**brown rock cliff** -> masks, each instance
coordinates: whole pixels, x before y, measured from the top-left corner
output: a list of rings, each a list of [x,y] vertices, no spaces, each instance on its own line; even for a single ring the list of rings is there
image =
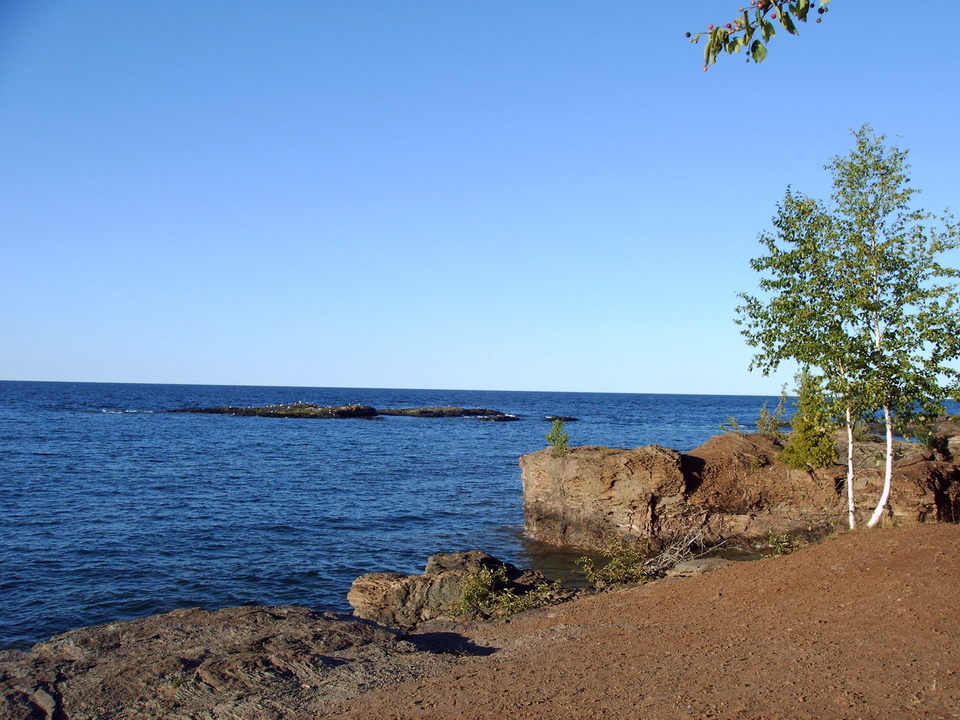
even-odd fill
[[[713,539],[763,539],[769,532],[800,531],[818,535],[845,522],[844,466],[807,471],[790,469],[777,459],[782,448],[778,441],[765,435],[726,434],[715,437],[687,454],[653,445],[630,450],[595,447],[574,448],[557,457],[550,448],[520,458],[527,532],[534,538],[550,543],[602,550],[611,539],[632,538],[660,544],[691,530],[702,529]],[[900,444],[886,523],[912,523],[936,520],[956,521],[960,515],[960,467],[953,461],[917,445]],[[859,466],[854,487],[860,515],[871,512],[881,493],[883,471],[874,461],[879,450],[873,443],[858,446]]]

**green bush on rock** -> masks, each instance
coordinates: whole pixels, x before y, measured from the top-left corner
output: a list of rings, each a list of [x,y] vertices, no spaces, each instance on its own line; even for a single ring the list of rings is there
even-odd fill
[[[462,583],[460,598],[453,608],[454,614],[460,616],[477,614],[486,617],[504,617],[549,604],[562,587],[559,581],[539,583],[529,591],[520,594],[510,586],[505,567],[501,566],[493,569],[483,568],[477,572],[466,575]]]
[[[577,565],[582,569],[587,580],[596,587],[619,584],[632,584],[643,583],[651,578],[646,564],[649,556],[648,548],[644,545],[624,540],[609,543],[603,554],[605,559],[599,566],[591,557],[582,557],[577,560]]]

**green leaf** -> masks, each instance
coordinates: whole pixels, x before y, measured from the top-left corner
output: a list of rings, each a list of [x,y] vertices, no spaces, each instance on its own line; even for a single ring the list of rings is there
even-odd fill
[[[807,17],[810,7],[810,0],[799,0],[795,7],[795,13],[799,20],[806,22]]]
[[[762,62],[767,57],[767,51],[764,45],[758,39],[751,44],[751,53],[753,58],[756,63]]]
[[[775,36],[775,29],[773,25],[769,20],[763,19],[762,22],[762,30],[763,40],[765,43],[769,42],[771,37]]]
[[[778,15],[781,24],[789,33],[794,34],[798,34],[795,26],[789,12],[780,12]]]

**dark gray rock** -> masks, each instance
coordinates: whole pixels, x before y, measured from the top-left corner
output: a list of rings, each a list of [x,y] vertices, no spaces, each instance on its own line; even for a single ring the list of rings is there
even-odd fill
[[[184,718],[212,720],[304,720],[325,716],[334,704],[380,686],[430,673],[452,661],[449,657],[416,650],[416,646],[403,634],[356,619],[292,606],[278,607],[245,606],[215,611],[185,609],[146,618],[74,630],[37,645],[29,652],[0,651],[0,717],[4,720],[76,720]]]
[[[224,407],[181,409],[172,410],[169,412],[184,413],[226,414],[237,416],[246,416],[319,419],[348,418],[373,418],[378,414],[376,409],[370,406],[358,404],[353,404],[338,406],[321,406],[309,403],[293,403],[267,406],[251,407]]]
[[[380,410],[379,414],[387,416],[404,416],[429,418],[452,417],[474,417],[478,416],[493,417],[505,415],[500,411],[481,408],[465,408],[457,406],[438,406],[436,407],[410,408],[393,408]]]
[[[404,575],[396,573],[371,573],[358,577],[352,585],[347,598],[357,617],[396,627],[408,628],[425,621],[453,615],[461,596],[462,584],[465,577],[485,569],[494,570],[503,567],[511,589],[522,593],[547,580],[537,571],[523,571],[508,563],[503,562],[481,551],[435,554],[428,559],[423,575]]]

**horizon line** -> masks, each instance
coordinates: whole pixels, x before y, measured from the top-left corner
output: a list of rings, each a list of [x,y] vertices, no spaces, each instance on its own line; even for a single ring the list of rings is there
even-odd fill
[[[656,392],[577,390],[521,390],[466,388],[362,386],[316,385],[284,385],[245,383],[156,382],[134,381],[68,380],[44,380],[0,379],[0,383],[92,384],[111,385],[189,386],[194,387],[236,387],[259,388],[289,388],[319,390],[407,390],[427,392],[489,392],[512,393],[573,394],[642,395],[677,395],[731,397],[778,397],[779,393],[772,394],[705,392],[670,392],[666,391]]]

